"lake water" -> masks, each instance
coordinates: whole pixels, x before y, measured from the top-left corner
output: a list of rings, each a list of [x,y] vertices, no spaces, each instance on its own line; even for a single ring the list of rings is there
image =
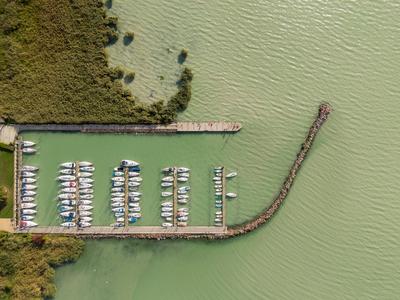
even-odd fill
[[[37,136],[41,143],[39,156],[47,156],[56,162],[67,157],[94,160],[98,168],[96,184],[102,190],[108,183],[106,174],[124,155],[144,162],[146,202],[157,201],[157,170],[165,164],[174,162],[192,167],[196,197],[193,201],[193,223],[208,222],[207,170],[217,162],[240,171],[235,187],[240,196],[237,202],[229,203],[229,223],[240,222],[252,216],[269,204],[278,191],[321,101],[329,101],[335,110],[318,137],[282,209],[267,225],[247,236],[223,242],[109,240],[88,242],[85,253],[77,263],[56,270],[57,299],[393,299],[400,294],[400,229],[399,173],[400,161],[399,83],[400,65],[399,28],[400,4],[395,1],[205,1],[147,0],[143,1],[114,1],[109,13],[118,15],[121,32],[135,31],[135,40],[127,47],[120,41],[108,49],[112,65],[124,65],[136,71],[136,80],[129,86],[144,102],[168,98],[175,90],[174,83],[182,67],[177,62],[177,56],[183,47],[190,49],[186,63],[194,71],[193,98],[188,110],[179,116],[180,120],[237,120],[243,123],[243,130],[235,136],[195,135],[170,137],[114,136]],[[54,178],[55,168],[49,165],[49,170],[41,169],[41,178]],[[157,215],[149,210],[153,204],[144,204],[149,212],[146,221],[156,221]],[[105,220],[106,208],[98,204],[95,213]],[[54,222],[49,216],[38,216],[45,222]]]

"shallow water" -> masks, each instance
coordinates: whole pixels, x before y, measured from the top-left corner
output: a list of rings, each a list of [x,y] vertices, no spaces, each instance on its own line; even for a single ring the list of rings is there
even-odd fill
[[[399,200],[400,124],[397,117],[400,111],[399,92],[399,4],[394,1],[306,1],[204,1],[149,0],[145,1],[114,1],[110,12],[119,16],[121,31],[133,30],[136,38],[130,46],[124,46],[120,41],[108,49],[112,65],[122,64],[135,70],[137,75],[130,87],[143,101],[168,98],[173,92],[180,67],[176,60],[181,48],[189,48],[188,64],[194,71],[193,98],[188,110],[179,117],[183,120],[199,120],[220,119],[242,121],[244,129],[234,137],[209,135],[169,137],[105,137],[110,142],[119,139],[120,149],[113,149],[113,145],[100,142],[97,136],[77,138],[76,144],[100,148],[96,158],[98,167],[107,171],[101,155],[116,163],[124,154],[132,153],[132,158],[146,161],[147,193],[155,193],[150,185],[151,173],[170,159],[180,158],[179,163],[190,165],[198,176],[198,196],[207,198],[205,169],[220,161],[239,170],[238,187],[241,198],[229,204],[229,222],[239,222],[255,214],[272,201],[291,164],[321,101],[329,101],[335,110],[318,137],[285,204],[268,225],[245,237],[224,242],[178,241],[90,241],[82,258],[75,264],[58,269],[56,279],[58,290],[56,299],[174,299],[181,297],[188,299],[397,299],[399,292],[400,274],[397,267],[400,261]],[[199,223],[207,220],[207,205],[196,204]],[[66,146],[74,157],[79,153]],[[47,152],[41,145],[40,156]]]

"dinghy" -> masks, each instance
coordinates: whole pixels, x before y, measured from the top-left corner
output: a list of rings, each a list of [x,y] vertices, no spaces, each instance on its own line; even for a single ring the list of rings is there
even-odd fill
[[[24,166],[23,165],[21,169],[22,171],[26,171],[33,172],[38,171],[39,168],[34,166],[25,165]]]
[[[29,184],[34,183],[38,180],[37,179],[33,178],[22,178],[22,183],[27,183]]]
[[[21,176],[25,178],[29,177],[33,177],[37,175],[36,174],[32,172],[22,171],[21,174]]]
[[[21,221],[20,224],[21,227],[25,228],[38,226],[38,224],[32,221]]]
[[[76,227],[76,223],[74,222],[66,222],[59,224],[63,227],[69,228],[74,227]]]
[[[59,176],[58,179],[62,181],[75,181],[76,179],[76,177],[71,175],[61,175],[63,176]]]
[[[21,214],[24,215],[33,215],[37,213],[37,211],[32,209],[22,209]]]
[[[75,163],[73,162],[64,162],[66,163],[62,163],[61,162],[60,167],[65,168],[73,168],[75,167]]]
[[[126,167],[133,167],[141,165],[137,162],[132,160],[122,160],[121,162],[121,166]]]

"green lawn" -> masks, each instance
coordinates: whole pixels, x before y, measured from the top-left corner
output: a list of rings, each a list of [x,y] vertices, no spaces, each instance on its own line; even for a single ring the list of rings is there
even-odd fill
[[[6,191],[7,199],[6,206],[0,209],[0,218],[11,218],[13,215],[13,152],[5,151],[0,148],[0,188]]]

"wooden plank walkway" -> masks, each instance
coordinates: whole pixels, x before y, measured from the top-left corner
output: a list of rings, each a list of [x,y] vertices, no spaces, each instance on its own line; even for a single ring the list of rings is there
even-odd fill
[[[84,235],[133,235],[137,234],[162,235],[187,234],[198,235],[202,234],[211,235],[222,235],[226,233],[227,227],[204,226],[172,227],[166,228],[159,226],[132,226],[117,228],[109,226],[94,226],[87,228],[67,228],[59,226],[40,226],[38,227],[17,230],[17,232],[27,232],[39,234],[61,234]]]
[[[179,133],[210,132],[221,133],[238,132],[241,128],[241,124],[238,122],[212,121],[206,122],[179,122],[166,125],[157,125],[139,124],[135,125],[131,124],[130,125],[108,124],[16,124],[11,126],[17,131],[15,132],[28,131],[54,131],[75,132],[98,133]]]

